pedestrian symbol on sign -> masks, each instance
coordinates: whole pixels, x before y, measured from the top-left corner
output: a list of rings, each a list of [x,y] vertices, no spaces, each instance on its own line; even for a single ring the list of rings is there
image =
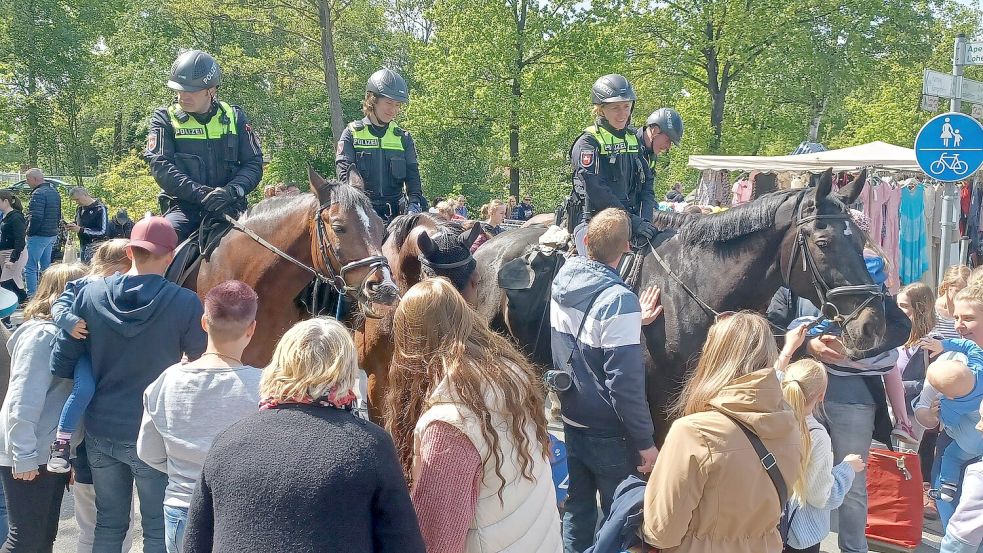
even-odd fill
[[[916,158],[921,169],[928,175],[941,181],[955,181],[963,179],[975,172],[983,163],[983,126],[977,121],[961,113],[946,113],[931,119],[920,131],[915,142]]]

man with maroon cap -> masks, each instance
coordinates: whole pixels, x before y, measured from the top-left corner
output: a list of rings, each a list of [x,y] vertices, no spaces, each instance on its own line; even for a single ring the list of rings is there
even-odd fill
[[[96,389],[85,415],[85,441],[95,489],[97,513],[93,553],[119,553],[127,530],[134,481],[139,495],[144,535],[144,552],[165,553],[163,503],[168,476],[138,459],[136,442],[141,421],[143,391],[168,367],[180,361],[184,353],[194,360],[205,351],[207,337],[200,324],[203,308],[196,294],[162,278],[178,242],[175,230],[163,217],[149,217],[138,222],[133,229],[127,253],[133,263],[130,271],[93,281],[80,291],[71,311],[87,323],[88,339],[78,341],[63,331],[58,337],[52,357],[52,372],[57,376],[70,378],[79,357],[84,353],[90,354]]]

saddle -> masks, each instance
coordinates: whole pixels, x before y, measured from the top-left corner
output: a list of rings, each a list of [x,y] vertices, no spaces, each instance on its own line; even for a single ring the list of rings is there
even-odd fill
[[[207,215],[202,220],[198,230],[193,233],[176,248],[174,256],[164,275],[166,279],[179,285],[183,285],[186,280],[199,266],[202,260],[208,260],[223,238],[233,227],[223,218]]]

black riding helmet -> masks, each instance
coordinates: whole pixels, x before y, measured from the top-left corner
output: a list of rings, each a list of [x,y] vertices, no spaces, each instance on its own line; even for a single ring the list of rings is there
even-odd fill
[[[171,66],[170,74],[167,86],[174,91],[196,92],[218,86],[222,83],[222,71],[214,57],[202,50],[190,50],[180,54]]]
[[[596,105],[603,104],[626,101],[636,102],[637,98],[631,84],[624,76],[617,74],[610,74],[601,77],[595,82],[592,88],[592,103]]]
[[[375,72],[369,77],[366,87],[366,92],[370,92],[378,96],[390,98],[406,104],[409,100],[408,86],[404,79],[397,73],[391,70],[383,68]]]
[[[675,110],[671,108],[660,108],[652,113],[647,119],[645,125],[647,126],[658,125],[661,131],[666,134],[674,145],[679,146],[684,132],[684,126],[680,114]]]

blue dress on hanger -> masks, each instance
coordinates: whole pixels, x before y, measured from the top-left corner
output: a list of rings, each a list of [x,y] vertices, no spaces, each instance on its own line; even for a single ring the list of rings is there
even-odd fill
[[[906,285],[920,280],[929,267],[925,218],[924,187],[921,183],[913,187],[903,186],[900,207],[900,261],[899,274],[902,284]]]

